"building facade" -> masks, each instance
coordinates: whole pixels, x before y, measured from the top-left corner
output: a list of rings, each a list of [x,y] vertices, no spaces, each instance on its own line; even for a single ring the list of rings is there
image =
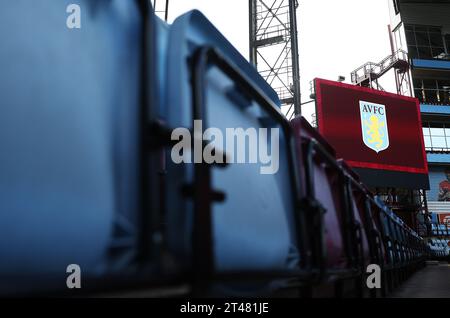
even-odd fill
[[[424,139],[429,167],[429,173],[430,189],[427,193],[428,209],[432,214],[433,222],[445,222],[450,219],[450,0],[389,0],[393,50],[402,50],[408,53],[411,66],[410,77],[410,94],[419,99],[421,109]]]

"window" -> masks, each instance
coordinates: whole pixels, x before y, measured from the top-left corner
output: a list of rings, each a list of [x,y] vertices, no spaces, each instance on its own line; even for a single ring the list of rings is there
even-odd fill
[[[431,137],[429,136],[424,136],[425,146],[426,149],[430,149],[432,148]]]
[[[443,58],[445,55],[445,44],[442,36],[442,32],[440,27],[433,26],[413,25],[405,25],[405,34],[406,36],[409,54],[411,58],[429,59],[434,58]]]
[[[430,127],[430,135],[433,136],[445,136],[444,133],[445,135],[444,128],[442,127]]]
[[[402,30],[402,28],[400,27],[394,31],[394,37],[397,50],[398,49],[402,49],[403,47],[403,43],[401,34]]]
[[[413,83],[415,92],[415,97],[419,99],[420,102],[425,104],[444,105],[450,105],[450,80],[419,79],[415,78]]]
[[[423,127],[423,131],[425,147],[426,149],[431,148],[432,148],[430,133],[430,131],[429,127]]]
[[[441,151],[450,152],[450,124],[436,123],[424,123],[423,129],[424,141],[425,147],[427,151]]]

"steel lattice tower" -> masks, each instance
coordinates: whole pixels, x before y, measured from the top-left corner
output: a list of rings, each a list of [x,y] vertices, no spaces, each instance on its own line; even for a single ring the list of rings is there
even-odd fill
[[[168,18],[169,6],[169,0],[151,0],[156,16],[157,15],[162,19],[167,22]]]
[[[262,77],[272,86],[279,96],[282,103],[283,110],[288,118],[301,114],[301,99],[297,23],[296,10],[298,6],[297,0],[249,0],[249,24],[250,60],[257,68]]]

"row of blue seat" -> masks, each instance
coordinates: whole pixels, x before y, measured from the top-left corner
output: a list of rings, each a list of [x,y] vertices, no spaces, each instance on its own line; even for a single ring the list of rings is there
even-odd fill
[[[339,276],[334,273],[338,271],[347,275],[351,272],[372,263],[380,265],[385,275],[385,283],[386,289],[392,289],[405,279],[415,270],[420,267],[428,253],[428,249],[424,241],[415,231],[410,228],[390,209],[386,206],[382,200],[376,197],[360,182],[357,174],[341,159],[337,159],[335,150],[303,118],[296,118],[291,122],[298,144],[302,145],[297,154],[298,169],[303,177],[301,182],[305,189],[305,200],[310,202],[305,205],[317,207],[311,213],[321,214],[326,211],[319,225],[315,227],[308,240],[317,242],[317,246],[325,246],[323,254],[327,255],[325,265],[325,274],[334,275],[339,281]],[[323,227],[323,237],[319,235]]]
[[[450,256],[450,246],[449,244],[450,240],[446,239],[442,239],[430,238],[432,239],[428,239],[428,245],[430,249],[431,253],[432,258],[442,258]]]
[[[431,226],[431,235],[440,236],[450,236],[450,230],[446,224],[438,224],[432,223]]]
[[[178,278],[203,285],[207,280],[210,294],[255,295],[285,287],[295,278],[301,286],[336,284],[346,279],[357,280],[362,289],[368,263],[377,263],[394,276],[399,270],[416,268],[428,252],[425,242],[370,193],[354,173],[319,134],[301,117],[289,123],[281,113],[277,95],[256,71],[199,11],[194,11],[181,16],[170,26],[155,17],[147,0],[78,0],[83,12],[82,29],[69,29],[60,23],[65,2],[45,1],[30,6],[29,1],[17,1],[0,4],[0,34],[5,43],[0,53],[1,74],[0,145],[2,151],[0,169],[0,252],[0,294],[66,291],[67,265],[76,264],[82,269],[83,285],[86,290],[113,286],[151,284]],[[212,126],[224,132],[227,128],[278,128],[280,132],[279,169],[275,174],[261,175],[262,163],[217,165],[199,164],[178,164],[171,160],[171,133],[177,128],[193,129],[193,120],[203,120],[204,129]],[[26,12],[42,17],[31,28],[26,18],[16,19]],[[258,284],[247,281],[253,274],[259,278]]]

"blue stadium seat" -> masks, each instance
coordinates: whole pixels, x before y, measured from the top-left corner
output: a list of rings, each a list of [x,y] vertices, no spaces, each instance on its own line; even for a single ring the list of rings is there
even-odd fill
[[[280,157],[279,170],[276,174],[264,175],[260,173],[261,164],[230,164],[225,169],[213,168],[211,178],[214,189],[223,191],[225,195],[224,202],[213,204],[212,209],[214,263],[216,271],[259,270],[284,270],[296,268],[299,261],[299,255],[296,239],[293,199],[294,194],[289,179],[294,172],[289,166],[286,140],[286,136],[280,129]],[[200,47],[208,46],[213,47],[230,62],[241,70],[247,81],[263,92],[273,104],[279,105],[279,101],[275,93],[249,64],[199,11],[192,11],[178,18],[170,28],[170,39],[168,44],[167,77],[166,81],[165,98],[167,107],[163,111],[163,117],[168,126],[174,128],[183,127],[192,128],[194,119],[192,97],[193,57]],[[252,96],[247,97],[241,93],[241,87],[233,81],[217,67],[211,66],[206,75],[204,128],[216,127],[225,134],[225,128],[281,128],[279,122],[262,109],[260,104],[252,100]],[[194,210],[191,199],[178,196],[182,185],[194,183],[194,164],[177,165],[168,159],[167,192],[168,211],[169,237],[170,248],[177,256],[180,264],[189,267],[193,262],[191,240]],[[218,150],[225,151],[222,145],[218,145]]]
[[[432,235],[438,235],[437,227],[436,224],[432,223],[431,226],[432,231]]]
[[[0,282],[0,288],[12,292],[44,280],[45,284],[41,286],[65,288],[66,266],[73,263],[80,265],[85,279],[126,269],[137,252],[133,247],[136,237],[138,205],[138,119],[140,108],[140,82],[142,17],[135,1],[107,0],[77,0],[82,10],[82,29],[70,29],[66,27],[66,6],[71,2],[50,0],[34,1],[17,0],[0,4],[0,12],[2,48],[0,52],[0,81],[2,104],[0,108],[0,146],[1,150],[0,181],[0,210],[2,214],[0,225]],[[114,249],[119,240],[125,251],[116,253]]]

